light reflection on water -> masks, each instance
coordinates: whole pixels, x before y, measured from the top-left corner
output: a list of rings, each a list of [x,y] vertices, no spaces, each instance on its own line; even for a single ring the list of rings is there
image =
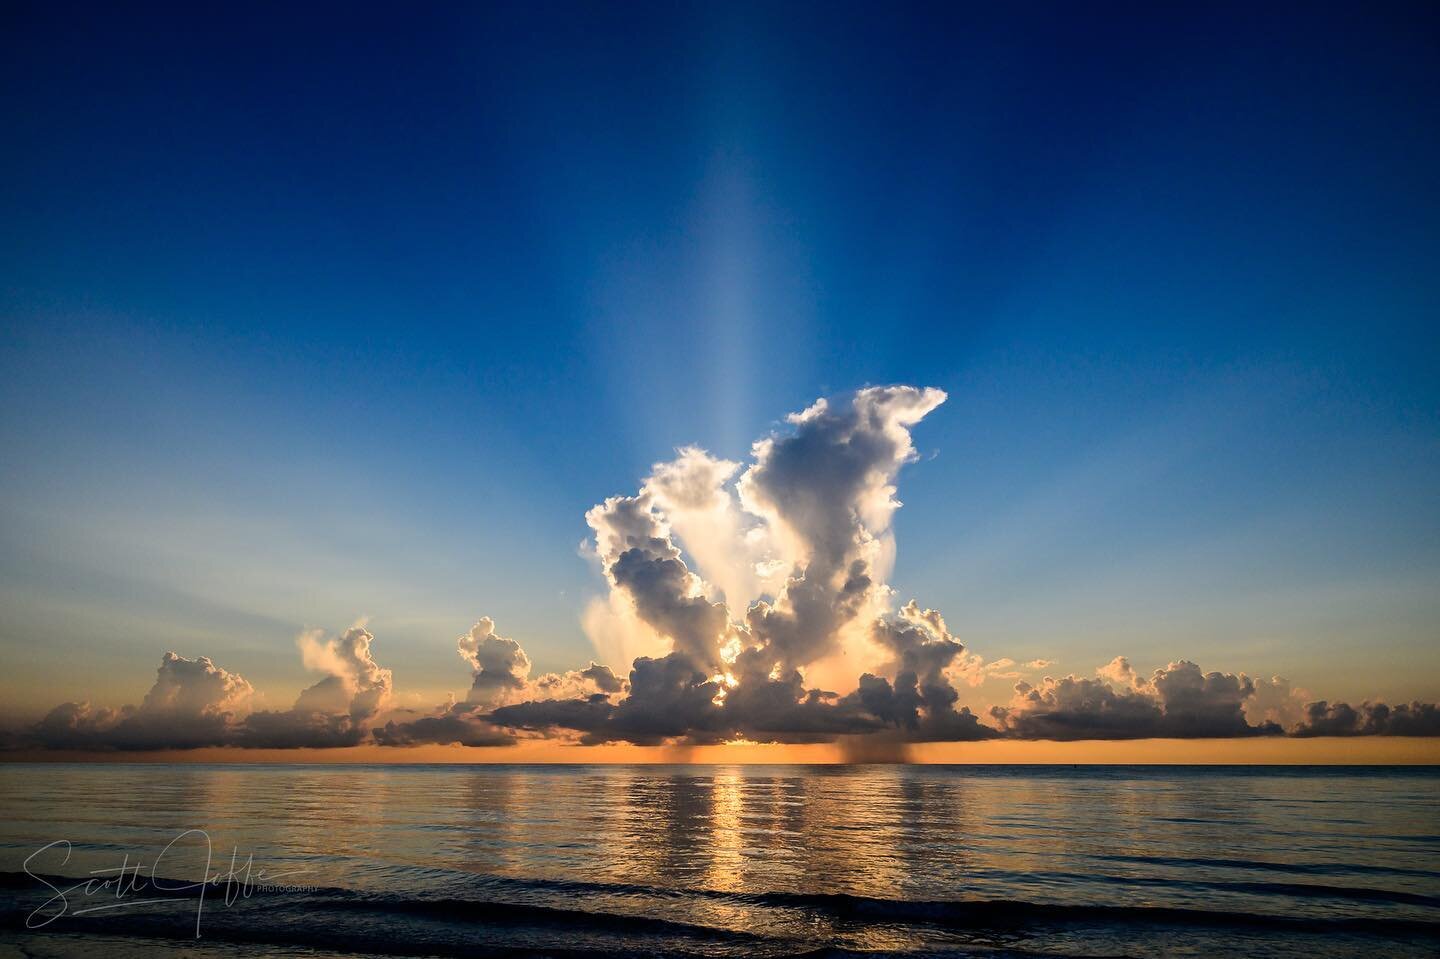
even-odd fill
[[[1118,768],[982,767],[337,766],[81,765],[0,765],[0,868],[15,873],[30,852],[60,837],[76,843],[74,858],[31,867],[72,876],[118,864],[117,853],[149,860],[183,829],[205,829],[219,857],[235,849],[273,870],[303,869],[304,883],[405,896],[501,899],[574,909],[582,887],[584,909],[670,918],[719,928],[805,931],[820,922],[804,904],[747,901],[749,894],[841,894],[886,901],[985,900],[1061,905],[1156,906],[1260,916],[1440,922],[1440,779],[1433,770],[1241,770],[1159,767]],[[898,949],[919,935],[903,924],[872,923],[846,943]]]

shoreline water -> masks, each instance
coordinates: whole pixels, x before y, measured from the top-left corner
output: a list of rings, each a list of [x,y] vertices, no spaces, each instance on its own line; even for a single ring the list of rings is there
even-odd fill
[[[0,885],[10,945],[27,955],[92,954],[114,938],[203,955],[322,955],[326,949],[373,955],[777,956],[832,955],[1209,955],[1221,950],[1259,956],[1431,955],[1440,944],[1440,768],[1083,766],[330,766],[54,764],[0,767]],[[65,915],[28,934],[20,921],[50,897],[60,878],[115,877],[119,869],[136,901],[179,877],[216,876],[198,918],[194,894],[162,893],[160,902],[76,916],[87,895],[74,890]],[[58,847],[25,864],[45,843],[68,841],[61,866]],[[250,881],[251,894],[226,894]]]

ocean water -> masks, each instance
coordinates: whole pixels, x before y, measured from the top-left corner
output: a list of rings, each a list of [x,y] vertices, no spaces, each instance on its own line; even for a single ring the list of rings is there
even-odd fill
[[[982,956],[1432,956],[1440,954],[1440,770],[1429,768],[757,766],[316,766],[15,764],[0,766],[0,891],[7,918],[0,954],[146,956],[163,949],[195,957],[246,955],[765,956],[876,954]]]

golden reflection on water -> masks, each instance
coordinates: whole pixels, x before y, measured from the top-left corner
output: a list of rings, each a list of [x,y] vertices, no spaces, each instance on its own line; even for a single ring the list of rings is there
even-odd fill
[[[742,792],[744,785],[738,772],[731,770],[724,772],[718,772],[709,780],[711,811],[709,822],[710,838],[708,852],[709,862],[703,876],[706,887],[727,891],[738,891],[745,888],[746,839],[743,833],[749,816],[743,806]]]
[[[308,883],[384,889],[405,881],[422,888],[478,876],[542,883],[559,879],[609,889],[678,889],[735,892],[845,893],[878,899],[1113,898],[1123,879],[1125,901],[1202,907],[1243,906],[1243,895],[1176,882],[1176,857],[1194,856],[1183,876],[1223,882],[1248,878],[1223,863],[1262,857],[1299,865],[1356,862],[1412,867],[1417,843],[1433,832],[1433,779],[1416,784],[1292,778],[1057,771],[1007,774],[914,767],[328,767],[82,766],[0,767],[0,851],[5,869],[18,871],[24,855],[57,838],[78,843],[68,873],[117,864],[125,851],[149,858],[184,829],[208,829],[218,858],[234,848],[275,869],[305,868]],[[700,906],[722,925],[744,921],[732,902],[713,897]],[[1422,895],[1440,895],[1433,880],[1403,872],[1386,882]],[[1389,802],[1376,802],[1375,789],[1391,790]]]

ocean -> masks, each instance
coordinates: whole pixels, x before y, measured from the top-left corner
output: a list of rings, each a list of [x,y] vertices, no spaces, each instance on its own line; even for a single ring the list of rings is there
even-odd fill
[[[781,956],[861,954],[947,956],[1435,956],[1440,943],[1440,768],[848,766],[535,766],[11,764],[0,766],[0,889],[7,918],[0,955],[211,956]]]

